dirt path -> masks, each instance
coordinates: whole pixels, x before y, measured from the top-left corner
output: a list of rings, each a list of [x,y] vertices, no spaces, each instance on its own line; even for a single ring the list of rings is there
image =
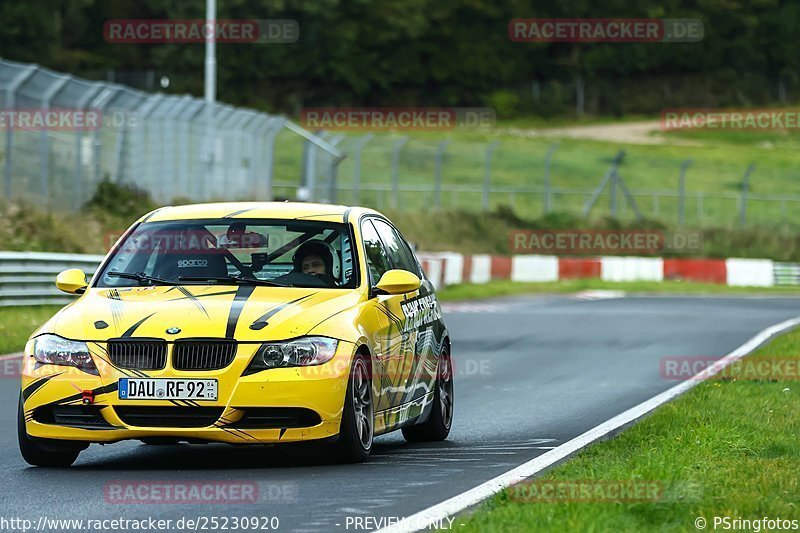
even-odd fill
[[[508,128],[501,131],[512,136],[535,137],[561,137],[579,139],[586,139],[627,144],[644,144],[653,145],[669,143],[673,144],[695,146],[701,145],[701,143],[684,139],[668,138],[661,134],[659,121],[646,121],[642,122],[636,122],[609,124],[598,124],[592,125],[537,129]]]

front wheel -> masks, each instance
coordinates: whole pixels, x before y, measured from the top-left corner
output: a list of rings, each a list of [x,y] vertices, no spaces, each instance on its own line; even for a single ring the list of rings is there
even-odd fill
[[[77,458],[81,450],[81,446],[65,446],[60,443],[41,440],[41,443],[31,438],[27,433],[25,423],[25,417],[22,397],[20,395],[18,411],[18,441],[21,454],[24,460],[30,465],[44,467],[67,467],[73,464]]]
[[[453,400],[453,390],[454,392],[452,365],[449,350],[444,349],[440,358],[433,403],[430,416],[426,422],[408,427],[402,429],[403,437],[410,442],[424,442],[443,441],[448,437],[452,422],[454,409]]]
[[[354,357],[348,382],[338,442],[335,444],[337,456],[342,462],[351,463],[363,462],[370,454],[374,435],[374,412],[370,366],[367,356],[359,353]]]

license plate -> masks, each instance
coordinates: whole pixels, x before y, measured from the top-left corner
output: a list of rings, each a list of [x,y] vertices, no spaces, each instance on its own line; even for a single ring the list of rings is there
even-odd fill
[[[118,383],[118,396],[120,400],[195,400],[216,401],[218,397],[217,379],[132,378],[121,378]]]

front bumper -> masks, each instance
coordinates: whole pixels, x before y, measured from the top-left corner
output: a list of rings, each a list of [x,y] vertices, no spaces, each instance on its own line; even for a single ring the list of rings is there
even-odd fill
[[[258,345],[240,344],[234,362],[224,369],[213,371],[178,371],[170,369],[140,372],[140,376],[105,365],[98,366],[100,375],[92,375],[74,368],[54,365],[36,365],[30,353],[26,352],[22,367],[22,390],[27,432],[31,437],[89,442],[108,443],[122,440],[157,438],[242,444],[281,443],[327,439],[338,436],[351,360],[356,346],[340,340],[335,357],[325,364],[314,367],[270,369],[242,377]],[[218,382],[218,401],[119,400],[117,381],[127,375],[131,377],[174,378],[216,378]],[[97,414],[91,424],[53,418],[53,411],[58,412],[93,412]],[[219,412],[197,427],[185,427],[186,414],[197,412],[201,410]],[[300,412],[304,415],[288,422],[273,418],[252,418],[263,412],[273,413]],[[162,413],[157,426],[148,424],[146,415],[132,419],[129,413],[137,411],[141,413],[156,411]],[[82,409],[84,391],[93,391],[93,403]],[[174,411],[176,425],[171,427],[163,415],[165,411],[170,414]],[[92,354],[103,352],[104,346],[90,344]]]

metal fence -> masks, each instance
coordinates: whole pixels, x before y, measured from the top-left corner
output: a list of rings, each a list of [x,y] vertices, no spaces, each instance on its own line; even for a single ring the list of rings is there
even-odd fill
[[[583,147],[542,141],[511,147],[505,142],[470,141],[464,138],[429,140],[382,133],[358,135],[319,133],[347,156],[338,160],[310,145],[305,150],[307,160],[317,167],[317,181],[277,180],[274,185],[278,196],[365,205],[376,208],[414,210],[438,209],[491,210],[505,204],[529,219],[556,211],[569,212],[586,217],[608,215],[620,218],[645,217],[671,223],[699,226],[718,225],[730,226],[800,224],[800,172],[777,165],[772,167],[676,157],[662,157],[639,153],[581,153]]]
[[[87,81],[32,65],[0,60],[0,105],[4,112],[96,114],[98,127],[16,127],[5,122],[0,125],[4,140],[0,145],[0,201],[18,199],[58,210],[79,210],[102,180],[136,185],[161,204],[186,201],[295,199],[358,204],[384,209],[444,209],[489,210],[505,204],[529,218],[557,211],[593,216],[644,217],[693,226],[800,223],[800,170],[763,159],[760,165],[683,158],[658,157],[632,148],[624,158],[599,148],[588,158],[585,144],[564,143],[560,146],[541,139],[487,142],[479,136],[407,136],[389,133],[342,134],[320,131],[311,133],[286,118],[215,103],[208,125],[207,104],[198,98],[148,93],[111,83]]]
[[[101,180],[130,183],[149,192],[156,202],[167,203],[177,198],[199,201],[222,199],[266,200],[272,198],[272,182],[276,175],[297,176],[303,168],[302,149],[304,139],[321,152],[341,158],[337,149],[285,118],[222,104],[214,104],[210,114],[206,113],[208,104],[198,98],[147,93],[116,84],[84,80],[33,65],[0,60],[0,105],[4,111],[2,131],[5,138],[0,150],[1,199],[21,199],[52,208],[76,210],[88,200]],[[277,146],[281,147],[284,157],[276,159]]]

